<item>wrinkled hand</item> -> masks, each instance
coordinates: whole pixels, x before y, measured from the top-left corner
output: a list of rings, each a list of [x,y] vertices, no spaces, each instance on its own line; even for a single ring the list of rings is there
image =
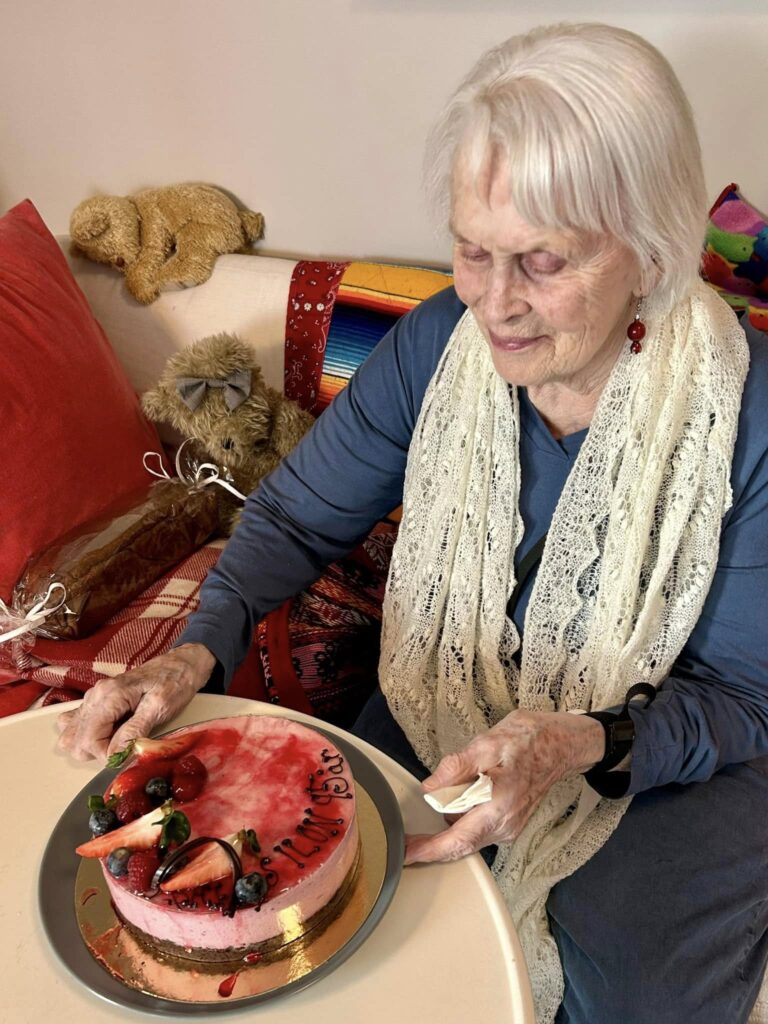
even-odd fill
[[[102,680],[86,693],[80,708],[62,713],[56,722],[60,732],[58,746],[78,760],[103,759],[125,747],[131,739],[150,735],[152,729],[179,713],[206,683],[215,664],[215,658],[207,648],[200,644],[184,644],[118,677]],[[129,715],[131,716],[115,731],[115,726]]]
[[[562,712],[514,711],[485,733],[477,737],[463,750],[442,759],[435,771],[423,784],[424,791],[471,782],[482,772],[493,780],[493,799],[462,814],[448,829],[433,836],[421,835],[408,837],[405,864],[458,860],[490,844],[513,841],[520,833],[543,796],[556,781],[588,769],[603,757],[605,744],[603,727],[594,719]]]

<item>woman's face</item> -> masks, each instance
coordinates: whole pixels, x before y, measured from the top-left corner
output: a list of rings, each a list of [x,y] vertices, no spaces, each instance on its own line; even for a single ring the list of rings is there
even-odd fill
[[[456,292],[474,315],[487,341],[497,372],[511,384],[533,388],[560,385],[585,393],[603,385],[626,340],[626,328],[634,316],[639,278],[636,261],[629,249],[605,237],[579,237],[531,226],[520,217],[510,199],[505,171],[489,160],[488,169],[475,183],[468,180],[460,162],[454,175],[451,226],[454,237],[454,271]]]

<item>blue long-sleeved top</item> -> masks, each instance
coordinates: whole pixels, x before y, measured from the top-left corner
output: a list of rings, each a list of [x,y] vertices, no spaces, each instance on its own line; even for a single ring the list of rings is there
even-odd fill
[[[377,521],[401,503],[408,448],[426,388],[455,325],[465,309],[451,287],[418,306],[389,332],[301,443],[248,499],[240,524],[202,589],[200,606],[177,643],[200,642],[218,658],[225,686],[248,649],[257,620],[318,577],[327,563],[352,549]],[[722,766],[768,754],[768,630],[762,618],[768,609],[768,338],[748,327],[751,362],[743,398],[732,470],[733,505],[724,518],[717,570],[699,621],[652,707],[632,710],[636,731],[632,757],[630,794],[668,783],[706,780]],[[518,563],[547,527],[587,430],[555,440],[522,388],[520,392],[521,428],[521,512],[526,532],[515,557]],[[532,573],[517,602],[513,617],[520,634],[534,578]]]

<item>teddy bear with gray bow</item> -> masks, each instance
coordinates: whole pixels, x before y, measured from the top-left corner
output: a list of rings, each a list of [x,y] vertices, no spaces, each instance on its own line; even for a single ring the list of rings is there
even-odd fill
[[[236,336],[220,334],[201,339],[179,352],[169,360],[156,386],[142,396],[142,405],[149,418],[158,423],[167,423],[191,443],[184,445],[184,459],[188,465],[211,463],[219,470],[221,478],[246,496],[291,451],[315,421],[311,415],[265,383],[253,350]],[[221,489],[221,525],[230,533],[237,521],[242,503]]]

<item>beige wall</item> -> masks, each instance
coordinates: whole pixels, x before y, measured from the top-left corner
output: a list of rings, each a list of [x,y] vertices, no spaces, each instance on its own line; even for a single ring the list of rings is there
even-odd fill
[[[736,180],[756,205],[768,210],[768,0],[645,0],[638,2],[583,0],[141,0],[125,5],[108,0],[6,0],[0,7],[0,211],[29,195],[54,231],[65,232],[71,208],[94,191],[126,192],[145,185],[202,179],[220,184],[266,215],[268,252],[442,261],[448,250],[429,225],[420,194],[421,149],[426,130],[444,98],[477,55],[494,42],[542,21],[603,19],[641,32],[664,51],[678,72],[697,112],[711,198],[727,183]]]

